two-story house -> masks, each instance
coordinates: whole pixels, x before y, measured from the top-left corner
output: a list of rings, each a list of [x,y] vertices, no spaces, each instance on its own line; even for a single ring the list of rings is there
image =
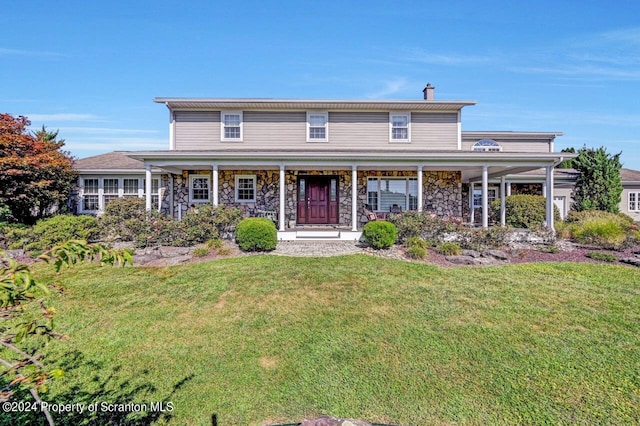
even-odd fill
[[[169,150],[112,153],[80,160],[75,164],[80,173],[78,209],[83,213],[99,212],[110,199],[119,196],[145,196],[147,208],[158,208],[178,219],[192,206],[204,203],[242,207],[248,214],[272,217],[276,221],[280,239],[294,239],[315,226],[332,229],[343,238],[356,239],[369,210],[383,214],[392,211],[427,211],[442,217],[451,216],[488,226],[488,202],[519,189],[537,185],[547,198],[547,223],[553,227],[554,178],[553,169],[567,155],[554,152],[554,140],[561,132],[462,132],[461,127],[462,108],[473,105],[476,101],[435,100],[433,86],[426,85],[422,100],[328,100],[156,98],[155,102],[165,105],[169,111]]]

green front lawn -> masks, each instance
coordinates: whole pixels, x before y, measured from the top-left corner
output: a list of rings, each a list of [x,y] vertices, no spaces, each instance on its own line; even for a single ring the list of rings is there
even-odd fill
[[[72,338],[49,346],[50,360],[58,360],[68,374],[42,397],[51,403],[147,403],[147,412],[53,415],[59,424],[104,423],[112,421],[185,425],[210,425],[213,414],[221,426],[292,422],[323,414],[403,425],[453,424],[592,423],[631,424],[640,423],[640,271],[626,267],[585,264],[537,264],[484,268],[438,268],[421,264],[358,255],[334,258],[244,257],[171,268],[101,268],[87,264],[52,278],[67,288],[63,295],[52,296],[51,304],[58,308],[57,329]],[[150,412],[150,402],[172,402],[173,412]],[[0,423],[13,423],[18,417],[3,416]]]

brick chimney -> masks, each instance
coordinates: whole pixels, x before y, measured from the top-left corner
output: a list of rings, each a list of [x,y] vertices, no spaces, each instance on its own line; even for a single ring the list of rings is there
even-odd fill
[[[423,90],[424,96],[424,100],[426,100],[430,101],[435,99],[434,95],[435,89],[436,88],[429,83],[427,83],[427,84]]]

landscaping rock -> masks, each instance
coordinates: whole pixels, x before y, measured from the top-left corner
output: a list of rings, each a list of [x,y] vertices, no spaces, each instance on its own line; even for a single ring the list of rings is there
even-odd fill
[[[18,259],[24,257],[25,257],[26,253],[25,250],[17,249],[13,250],[6,250],[4,255],[8,258],[14,259]]]
[[[191,247],[175,247],[165,246],[161,246],[157,248],[160,253],[162,257],[167,257],[184,256],[190,253]]]
[[[475,258],[471,256],[459,255],[453,255],[451,256],[446,256],[445,259],[446,260],[450,262],[455,264],[468,265],[473,265],[477,264],[476,260]]]
[[[640,258],[638,257],[631,257],[627,258],[624,258],[620,259],[620,263],[621,262],[633,265],[633,266],[640,267]]]
[[[306,419],[301,422],[299,426],[371,426],[370,423],[358,420],[350,419],[343,419],[327,416],[323,416],[313,419]]]
[[[492,257],[499,260],[509,260],[509,255],[506,253],[500,250],[486,250],[483,252],[483,256],[488,257]]]
[[[461,254],[464,256],[470,256],[474,258],[478,258],[481,257],[481,253],[475,250],[470,250],[464,249],[466,250],[462,250]]]

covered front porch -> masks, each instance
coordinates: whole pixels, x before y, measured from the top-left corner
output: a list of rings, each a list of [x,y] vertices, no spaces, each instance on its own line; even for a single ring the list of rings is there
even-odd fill
[[[498,179],[503,190],[499,194],[506,194],[505,184],[508,177],[534,170],[545,169],[545,194],[547,198],[547,225],[553,228],[553,168],[563,157],[553,153],[529,154],[467,152],[463,153],[369,153],[365,154],[343,153],[294,154],[290,153],[212,153],[199,152],[153,151],[146,153],[129,153],[133,157],[144,161],[148,188],[153,168],[159,168],[169,174],[168,196],[171,200],[169,213],[178,220],[191,207],[204,203],[241,207],[250,216],[262,215],[275,221],[281,240],[311,238],[358,239],[363,225],[369,220],[366,213],[369,207],[378,212],[393,208],[397,211],[426,211],[441,217],[463,218],[463,185],[467,183],[471,200],[475,189],[480,188],[482,192],[480,203],[481,227],[489,227],[489,182]],[[151,198],[147,194],[146,201],[147,209],[151,209]],[[504,225],[504,197],[502,204],[501,224]]]

